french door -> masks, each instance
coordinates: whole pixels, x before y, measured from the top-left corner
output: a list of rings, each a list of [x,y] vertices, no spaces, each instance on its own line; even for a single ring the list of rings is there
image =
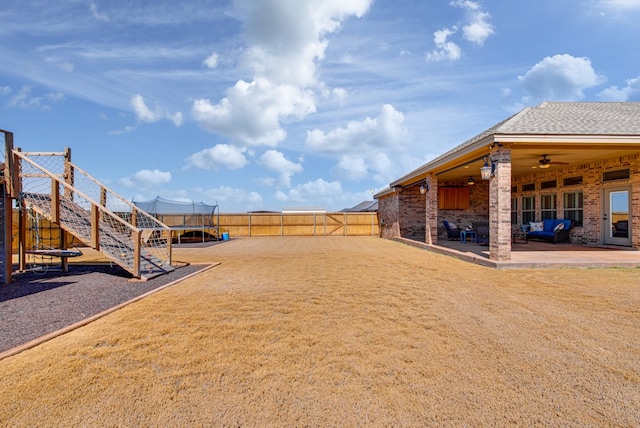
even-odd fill
[[[631,236],[632,230],[631,226],[630,205],[630,188],[610,188],[604,190],[603,217],[603,225],[604,243],[611,245],[631,246]]]

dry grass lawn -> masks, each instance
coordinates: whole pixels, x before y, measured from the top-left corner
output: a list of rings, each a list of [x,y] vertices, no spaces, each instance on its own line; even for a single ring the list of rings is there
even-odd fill
[[[218,261],[222,264],[79,329],[0,362],[0,426],[7,426],[414,426],[496,426],[513,425],[574,426],[640,426],[640,269],[492,270],[379,238],[255,238],[237,240],[205,249],[175,249],[174,259],[191,262]]]

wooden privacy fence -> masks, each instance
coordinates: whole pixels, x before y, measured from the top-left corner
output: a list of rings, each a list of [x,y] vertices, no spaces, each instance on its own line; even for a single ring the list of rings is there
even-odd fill
[[[377,212],[341,212],[337,213],[255,213],[219,214],[219,225],[217,224],[218,216],[209,216],[203,221],[201,216],[190,218],[186,221],[183,215],[157,215],[160,221],[170,226],[179,220],[180,227],[173,232],[175,237],[175,233],[181,233],[191,230],[195,231],[202,230],[215,236],[220,232],[228,232],[231,237],[291,236],[376,236],[380,233]],[[35,245],[39,242],[52,246],[56,245],[60,235],[59,227],[45,219],[39,219],[37,235],[28,234],[28,245]],[[14,235],[17,237],[18,212],[14,210]],[[69,240],[68,246],[82,246],[82,242]],[[14,251],[17,251],[17,239],[14,239]]]
[[[227,232],[232,237],[283,236],[375,236],[379,234],[378,217],[376,212],[349,213],[257,213],[235,214],[220,214],[220,231]]]

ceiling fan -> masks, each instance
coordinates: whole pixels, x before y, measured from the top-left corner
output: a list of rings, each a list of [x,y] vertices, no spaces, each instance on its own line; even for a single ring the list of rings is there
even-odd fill
[[[552,161],[547,157],[548,155],[549,154],[544,154],[540,156],[543,158],[538,161],[539,163],[538,168],[545,169],[551,166],[552,165],[566,165],[569,163],[567,162]]]

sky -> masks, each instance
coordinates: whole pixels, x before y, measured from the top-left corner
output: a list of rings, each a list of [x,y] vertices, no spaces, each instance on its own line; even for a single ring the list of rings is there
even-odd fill
[[[156,197],[218,204],[222,213],[309,207],[337,211],[357,205],[393,181],[524,108],[546,101],[640,101],[640,0],[437,1],[433,0],[170,0],[2,0],[0,12],[0,128],[14,133],[14,143],[24,151],[60,151],[71,147],[73,162],[128,200],[143,201]]]

